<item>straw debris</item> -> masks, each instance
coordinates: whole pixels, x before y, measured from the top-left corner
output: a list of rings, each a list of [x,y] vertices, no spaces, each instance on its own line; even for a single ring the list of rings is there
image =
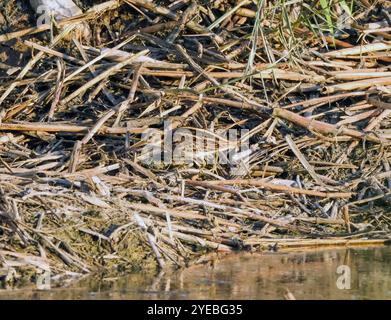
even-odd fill
[[[315,1],[161,1],[139,0],[97,1],[79,0],[68,14],[54,14],[47,24],[35,25],[40,13],[34,11],[43,0],[34,0],[32,8],[24,1],[13,0],[0,4],[0,279],[7,284],[34,280],[39,272],[49,271],[52,278],[76,277],[93,272],[120,273],[138,270],[151,271],[169,266],[186,266],[208,251],[265,250],[288,246],[359,243],[374,239],[380,243],[390,238],[391,168],[391,41],[389,20],[383,12],[391,13],[388,1],[332,1],[327,7]],[[188,142],[188,134],[173,140],[174,154],[194,154],[192,161],[158,161],[144,149],[159,142],[143,138],[149,129],[162,135],[168,129],[174,133],[186,128],[192,140],[201,132],[210,140],[233,129],[244,134],[237,139],[224,141],[224,150],[235,154],[226,160],[216,151],[197,152]],[[240,145],[246,142],[250,148],[241,152]],[[234,165],[241,168],[239,175],[231,170]]]

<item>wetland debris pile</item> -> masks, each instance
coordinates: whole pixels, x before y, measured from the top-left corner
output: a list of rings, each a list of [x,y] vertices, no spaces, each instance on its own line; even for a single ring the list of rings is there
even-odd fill
[[[292,4],[276,1],[190,1],[124,0],[120,1],[74,1],[85,13],[35,27],[37,15],[22,1],[10,1],[0,7],[0,163],[0,277],[10,280],[22,276],[30,277],[37,269],[51,272],[52,277],[70,276],[100,270],[111,272],[152,269],[170,264],[185,266],[207,251],[254,250],[301,244],[342,243],[370,238],[385,239],[390,236],[391,140],[391,44],[390,5],[385,1],[342,1],[327,7],[306,1]],[[168,132],[173,133],[172,150],[165,148],[158,155],[175,161],[158,161],[155,147],[159,142],[144,137],[150,131],[159,137]],[[197,148],[197,133],[203,133],[202,152]],[[183,158],[166,157],[169,152],[187,156]],[[216,137],[225,143],[216,150]]]

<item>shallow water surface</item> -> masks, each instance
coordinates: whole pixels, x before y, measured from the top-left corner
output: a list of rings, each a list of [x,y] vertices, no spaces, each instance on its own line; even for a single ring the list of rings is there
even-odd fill
[[[298,299],[391,299],[391,246],[387,247],[330,249],[314,251],[306,251],[290,253],[274,253],[260,254],[240,253],[214,259],[203,265],[199,265],[168,274],[162,273],[158,275],[133,274],[119,279],[105,279],[101,280],[91,279],[80,281],[71,285],[67,288],[54,289],[49,291],[25,290],[4,291],[0,292],[0,298],[22,299],[26,298],[33,299],[283,299],[286,288]],[[338,282],[346,287],[350,285],[350,289],[343,289],[338,288]],[[343,274],[337,274],[338,266],[348,266],[342,268]]]

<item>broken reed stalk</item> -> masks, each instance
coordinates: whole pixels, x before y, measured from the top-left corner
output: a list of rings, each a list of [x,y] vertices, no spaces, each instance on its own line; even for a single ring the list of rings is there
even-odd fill
[[[314,196],[324,198],[346,198],[348,199],[352,197],[354,193],[350,192],[335,192],[321,191],[302,189],[299,188],[276,184],[260,180],[254,179],[236,179],[234,180],[221,180],[217,181],[213,180],[208,182],[208,184],[215,186],[244,185],[253,186],[268,190],[281,192],[295,194],[300,194]],[[203,186],[202,182],[194,181],[190,180],[186,180],[187,184],[195,186]]]
[[[331,135],[335,136],[342,135],[346,135],[352,137],[352,138],[363,139],[377,143],[387,142],[387,139],[383,138],[381,136],[376,136],[372,134],[358,131],[341,126],[341,127],[316,120],[304,117],[290,111],[279,108],[275,108],[272,114],[276,117],[287,120],[295,124],[305,128],[311,131],[315,131],[327,135]]]
[[[139,57],[144,56],[150,51],[148,50],[144,50],[132,56],[124,61],[117,64],[113,66],[104,72],[103,72],[86,83],[81,87],[68,96],[62,99],[62,104],[66,104],[85,92],[85,91],[98,83],[111,75],[115,73],[134,61]],[[69,79],[65,79],[64,82],[65,82]]]
[[[335,239],[304,239],[300,240],[294,239],[287,239],[277,240],[273,239],[272,241],[262,240],[256,242],[261,245],[267,246],[271,243],[277,243],[280,250],[287,251],[297,249],[308,249],[312,248],[333,247],[337,247],[342,246],[346,247],[363,246],[379,246],[387,244],[387,240],[381,239],[345,239],[337,238]]]
[[[135,5],[138,5],[159,15],[162,15],[167,17],[172,20],[178,21],[179,17],[173,12],[164,7],[158,5],[148,0],[126,0],[124,1],[129,2]],[[186,25],[188,28],[197,33],[204,34],[209,34],[210,32],[208,29],[200,25],[193,21],[189,21]],[[218,44],[222,44],[223,43],[223,39],[217,35],[213,34],[213,38]]]
[[[65,133],[88,133],[92,127],[73,125],[60,124],[44,123],[0,123],[0,131],[25,131],[42,132]],[[100,127],[96,134],[121,134],[132,133],[139,134],[145,132],[145,128],[108,127]]]

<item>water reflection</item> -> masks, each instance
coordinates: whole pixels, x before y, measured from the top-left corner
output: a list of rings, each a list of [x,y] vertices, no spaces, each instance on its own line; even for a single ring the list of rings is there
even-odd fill
[[[289,289],[297,299],[391,299],[391,247],[379,248],[358,248],[326,250],[311,252],[256,254],[243,253],[227,256],[209,261],[206,265],[200,265],[168,274],[161,273],[156,276],[148,276],[144,274],[135,274],[119,279],[91,279],[82,281],[66,289],[54,289],[50,291],[35,291],[31,290],[5,291],[0,292],[0,298],[59,299],[283,299],[285,290]],[[346,290],[337,289],[337,280],[339,276],[336,272],[339,265],[349,266],[351,271],[351,290]]]

